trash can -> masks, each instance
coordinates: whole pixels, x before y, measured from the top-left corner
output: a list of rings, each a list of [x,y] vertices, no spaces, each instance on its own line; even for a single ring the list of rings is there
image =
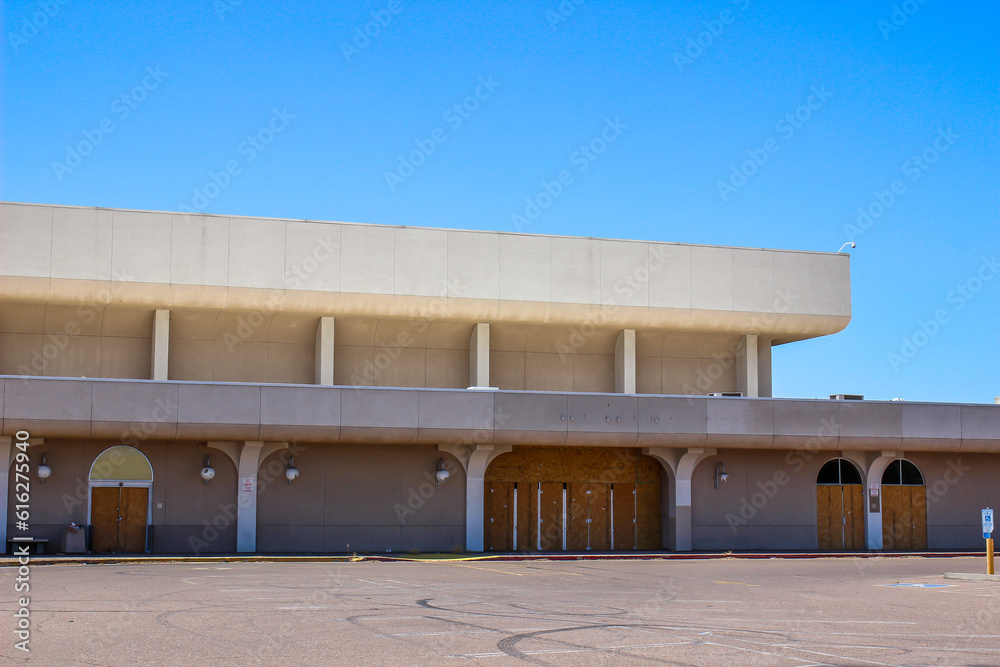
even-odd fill
[[[86,546],[85,531],[73,523],[67,529],[63,535],[61,541],[61,552],[66,553],[86,553]]]

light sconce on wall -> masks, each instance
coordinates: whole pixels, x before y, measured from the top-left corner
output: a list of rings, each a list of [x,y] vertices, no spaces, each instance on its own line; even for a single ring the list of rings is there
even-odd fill
[[[723,462],[719,462],[716,467],[714,479],[714,487],[718,490],[720,480],[725,483],[728,479],[728,475],[725,471]]]
[[[204,484],[208,484],[215,476],[215,472],[214,468],[210,464],[210,456],[206,455],[205,459],[205,463],[200,473],[202,479]]]
[[[435,476],[435,485],[440,486],[450,477],[450,473],[444,466],[444,459],[439,459]]]
[[[44,483],[44,482],[51,474],[51,469],[46,463],[46,456],[43,452],[41,463],[37,468],[36,472],[40,483]]]
[[[299,471],[294,465],[294,457],[289,457],[287,466],[286,471],[286,484],[289,485],[299,476]]]

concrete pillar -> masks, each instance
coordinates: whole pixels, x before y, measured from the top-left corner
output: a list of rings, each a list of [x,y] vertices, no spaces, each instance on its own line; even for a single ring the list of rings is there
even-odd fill
[[[686,450],[663,447],[651,447],[642,449],[643,453],[657,459],[668,470],[673,473],[673,485],[669,491],[671,498],[669,509],[675,534],[667,537],[675,551],[690,551],[693,545],[692,526],[692,497],[691,480],[695,467],[704,459],[716,455],[716,448],[690,448]]]
[[[903,452],[884,451],[872,463],[867,474],[867,487],[865,491],[867,538],[867,549],[883,549],[882,528],[882,495],[881,478],[888,465],[898,458],[904,458]],[[878,496],[872,497],[872,488],[877,489]]]
[[[763,336],[758,336],[757,355],[758,383],[759,381],[758,394],[761,397],[772,397],[772,368],[771,339]]]
[[[615,349],[615,393],[636,394],[636,359],[635,330],[625,329],[618,336]]]
[[[498,456],[512,450],[512,445],[501,445],[482,444],[478,445],[439,445],[438,450],[451,454],[462,463],[466,476],[466,552],[482,552],[484,548],[484,514],[485,472],[490,462]]]
[[[151,374],[151,380],[168,380],[169,332],[169,310],[155,310],[154,315],[152,335]]]
[[[261,453],[264,443],[260,441],[247,441],[242,444],[239,454],[238,472],[237,533],[237,551],[243,553],[256,551],[257,479]]]
[[[758,354],[758,337],[755,333],[743,336],[738,349],[737,362],[737,378],[738,384],[737,389],[746,397],[759,397]]]
[[[317,326],[315,348],[315,385],[334,386],[334,317],[320,317]]]
[[[469,387],[490,387],[489,369],[490,363],[490,334],[489,323],[477,323],[473,330],[470,343],[470,382]]]

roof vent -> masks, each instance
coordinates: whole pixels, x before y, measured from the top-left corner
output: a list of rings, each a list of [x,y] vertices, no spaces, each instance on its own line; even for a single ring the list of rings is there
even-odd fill
[[[864,395],[842,394],[837,394],[835,395],[831,395],[828,397],[832,400],[849,400],[860,401],[864,400]]]
[[[741,397],[743,396],[742,392],[714,392],[707,395],[713,397]]]

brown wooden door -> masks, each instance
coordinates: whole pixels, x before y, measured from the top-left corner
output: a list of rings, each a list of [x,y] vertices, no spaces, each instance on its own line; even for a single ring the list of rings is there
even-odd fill
[[[128,552],[144,552],[146,548],[146,543],[148,508],[148,488],[125,487],[121,489],[122,496],[121,509],[121,524],[119,532],[119,551]]]
[[[924,486],[910,486],[882,485],[882,518],[883,550],[926,550],[926,492]]]
[[[661,485],[657,483],[640,483],[636,485],[637,502],[636,518],[637,548],[641,550],[657,550],[662,548],[662,506]]]
[[[867,545],[865,537],[864,522],[865,513],[864,498],[864,486],[859,484],[843,485],[844,525],[844,548],[848,550],[858,550],[865,549]]]
[[[94,487],[92,491],[91,508],[92,551],[96,553],[119,552],[145,552],[146,546],[149,489],[132,487]]]
[[[485,529],[484,542],[486,551],[512,551],[513,519],[513,495],[514,483],[508,482],[491,482],[486,485],[485,492]]]
[[[609,484],[595,483],[572,483],[568,485],[567,508],[567,550],[575,551],[596,550],[607,551],[610,547]]]
[[[563,511],[563,483],[539,483],[540,495],[539,500],[540,532],[539,545],[541,551],[560,551],[563,547],[562,539],[563,529],[562,521]]]
[[[613,515],[614,537],[613,550],[634,550],[636,546],[636,523],[635,519],[636,491],[636,484],[615,483],[612,490],[613,494]]]
[[[537,520],[538,496],[537,483],[523,482],[515,484],[516,494],[516,518],[515,525],[516,543],[515,548],[519,551],[534,551],[537,547]]]
[[[117,551],[118,539],[118,531],[119,503],[120,491],[119,487],[93,487],[91,501],[91,512],[92,552],[97,553],[104,553]]]
[[[818,549],[823,550],[852,550],[865,548],[864,529],[863,485],[817,485],[817,515]]]

